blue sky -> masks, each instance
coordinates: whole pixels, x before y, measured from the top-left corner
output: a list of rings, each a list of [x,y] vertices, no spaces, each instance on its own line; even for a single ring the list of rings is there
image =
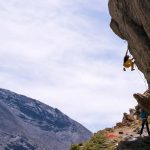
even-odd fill
[[[0,58],[0,80],[1,88],[5,88],[28,96],[39,100],[53,107],[56,107],[69,116],[82,124],[89,129],[94,132],[106,127],[112,127],[116,122],[121,120],[123,112],[127,112],[130,107],[134,107],[136,102],[131,95],[135,92],[142,92],[145,90],[145,86],[137,71],[131,72],[130,71],[124,72],[122,70],[122,63],[126,48],[126,43],[115,35],[111,30],[109,26],[110,18],[107,6],[108,0],[38,0],[34,1],[26,0],[0,0]]]

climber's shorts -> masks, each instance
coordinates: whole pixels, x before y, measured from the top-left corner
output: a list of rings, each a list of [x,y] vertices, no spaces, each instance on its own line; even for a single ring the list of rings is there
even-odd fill
[[[130,60],[127,61],[122,65],[127,68],[128,68],[132,66],[133,64],[134,63]]]

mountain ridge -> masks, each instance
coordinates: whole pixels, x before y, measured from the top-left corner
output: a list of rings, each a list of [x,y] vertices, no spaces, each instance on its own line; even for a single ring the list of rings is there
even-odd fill
[[[4,120],[0,124],[0,144],[2,148],[8,149],[14,146],[22,145],[21,140],[24,144],[26,149],[53,150],[67,150],[72,143],[78,143],[86,140],[93,134],[80,124],[73,120],[56,108],[53,108],[37,100],[35,100],[26,96],[15,93],[5,89],[0,89],[0,108],[1,116],[1,120]],[[15,139],[19,142],[10,142]],[[3,134],[7,135],[4,140]]]

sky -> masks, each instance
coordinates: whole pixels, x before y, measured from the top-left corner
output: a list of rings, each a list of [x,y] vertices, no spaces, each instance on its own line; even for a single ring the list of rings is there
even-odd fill
[[[137,92],[143,92],[146,90],[146,86],[141,76],[143,75],[137,70],[131,72],[130,70],[123,72],[122,67],[123,58],[126,51],[127,43],[115,35],[109,27],[110,19],[108,8],[108,0],[35,0],[0,0],[0,83],[1,87],[38,100],[60,110],[67,115],[80,123],[93,132],[95,132],[106,127],[111,127],[115,125],[115,123],[121,121],[124,112],[128,112],[129,108],[133,108],[137,104],[132,95]]]

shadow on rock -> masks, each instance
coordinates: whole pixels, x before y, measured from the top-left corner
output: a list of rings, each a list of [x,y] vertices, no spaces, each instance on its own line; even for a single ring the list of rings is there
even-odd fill
[[[126,141],[124,141],[120,142],[117,149],[120,150],[150,150],[150,137],[139,137],[135,140],[131,140],[133,139]]]

